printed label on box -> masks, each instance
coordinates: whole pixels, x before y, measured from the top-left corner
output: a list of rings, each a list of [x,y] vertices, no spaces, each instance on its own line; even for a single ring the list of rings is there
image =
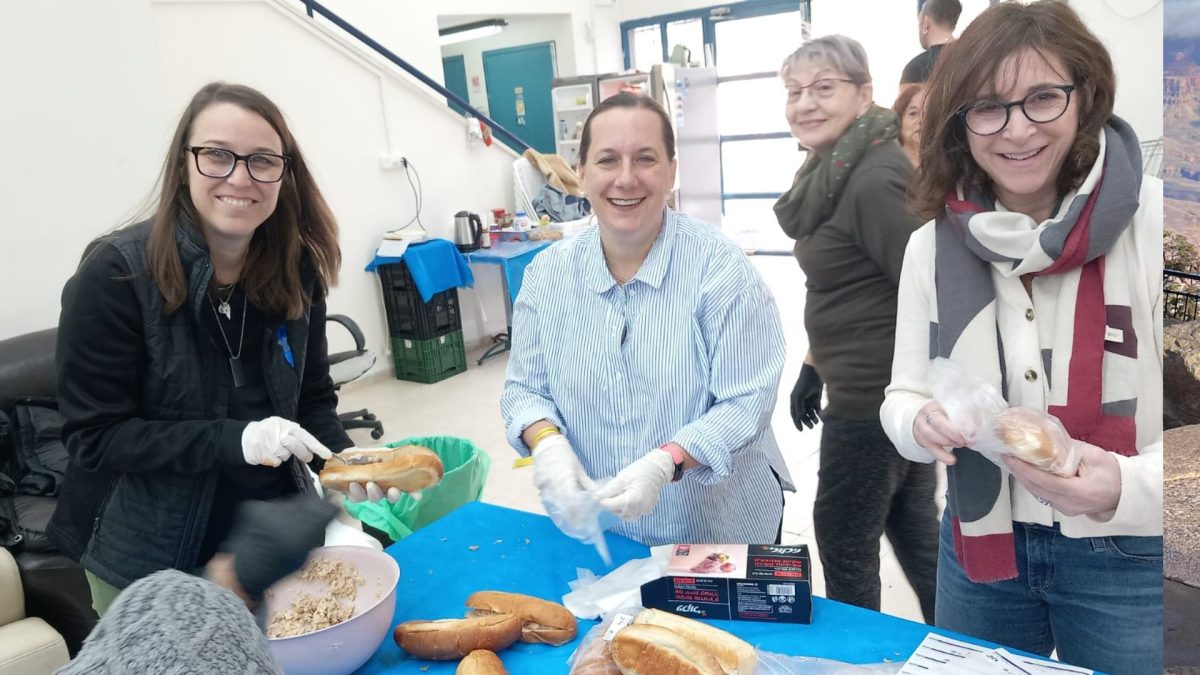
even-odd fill
[[[694,618],[732,619],[807,623],[811,621],[810,563],[807,546],[681,544],[673,548],[666,575],[643,585],[641,592],[643,605]]]

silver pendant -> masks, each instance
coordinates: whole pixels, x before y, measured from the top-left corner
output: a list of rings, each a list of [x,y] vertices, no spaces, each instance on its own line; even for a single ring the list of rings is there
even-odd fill
[[[227,320],[231,320],[231,309],[230,304],[228,300],[224,300],[219,303],[218,310]]]

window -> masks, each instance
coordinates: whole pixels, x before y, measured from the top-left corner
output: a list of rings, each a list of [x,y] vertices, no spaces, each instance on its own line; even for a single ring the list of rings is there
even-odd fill
[[[777,73],[783,61],[801,42],[809,15],[809,0],[752,0],[622,23],[626,65],[648,73],[652,66],[668,61],[675,44],[690,49],[690,63],[716,68],[717,141],[720,145],[721,227],[746,249],[776,252],[791,249],[791,241],[780,231],[771,206],[791,185],[795,173],[805,158],[788,128],[784,114],[786,95]]]

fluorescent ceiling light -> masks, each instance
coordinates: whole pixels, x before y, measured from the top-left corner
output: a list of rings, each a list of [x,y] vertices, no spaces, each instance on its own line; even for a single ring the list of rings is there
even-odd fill
[[[439,41],[442,46],[498,34],[508,24],[504,19],[490,19],[439,29]]]

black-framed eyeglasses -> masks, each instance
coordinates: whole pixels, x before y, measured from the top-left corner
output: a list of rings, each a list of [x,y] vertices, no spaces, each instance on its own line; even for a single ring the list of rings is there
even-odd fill
[[[983,136],[993,135],[1003,130],[1008,124],[1012,108],[1019,106],[1026,118],[1035,123],[1046,123],[1054,121],[1063,115],[1069,106],[1071,94],[1078,86],[1072,84],[1049,86],[1035,91],[1020,100],[1008,102],[990,101],[982,101],[971,105],[959,111],[959,116],[971,132]]]
[[[813,96],[818,99],[823,100],[831,98],[836,92],[837,84],[841,82],[854,84],[853,80],[842,78],[823,78],[814,81],[808,85],[804,86],[787,86],[788,99],[799,99],[802,95],[804,90],[809,89]]]
[[[209,147],[188,146],[187,150],[193,154],[197,170],[203,175],[214,178],[226,178],[232,174],[238,161],[242,161],[246,166],[252,180],[263,183],[271,183],[280,182],[291,159],[287,156],[270,153],[253,153],[241,155],[225,149]]]

